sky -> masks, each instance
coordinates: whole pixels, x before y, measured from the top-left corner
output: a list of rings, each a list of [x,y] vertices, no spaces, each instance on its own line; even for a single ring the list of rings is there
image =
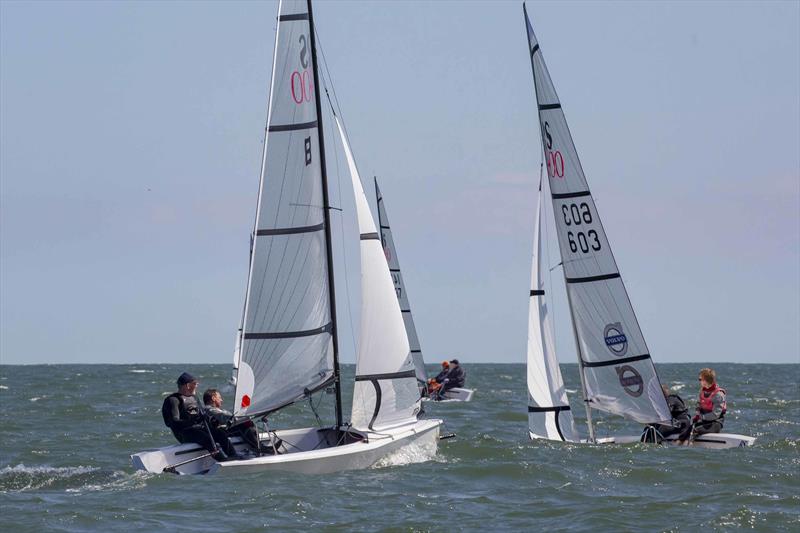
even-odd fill
[[[244,297],[250,233],[254,215],[275,30],[276,2],[12,2],[0,1],[0,361],[4,363],[229,363]],[[651,354],[656,362],[800,362],[800,2],[577,2],[529,2],[528,11],[565,112],[592,192]],[[521,2],[319,2],[314,11],[318,34],[367,191],[375,174],[380,180],[425,358],[430,364],[457,356],[464,362],[524,362],[534,216],[541,149]],[[353,363],[358,323],[358,262],[352,197],[342,154],[328,156],[333,199],[343,208],[333,230],[346,238],[335,244],[342,359]],[[563,362],[577,361],[562,288],[553,290],[558,357]]]

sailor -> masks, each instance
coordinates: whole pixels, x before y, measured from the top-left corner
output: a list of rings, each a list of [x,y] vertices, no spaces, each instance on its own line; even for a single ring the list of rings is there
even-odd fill
[[[454,359],[449,362],[450,370],[444,380],[442,387],[444,391],[458,387],[463,387],[465,383],[466,374],[464,370],[460,365],[458,359]]]
[[[700,388],[696,414],[693,419],[693,436],[711,433],[719,433],[722,429],[727,408],[726,401],[726,391],[716,383],[716,375],[714,370],[709,368],[704,368],[699,373]]]
[[[450,363],[446,360],[441,363],[442,369],[435,377],[428,380],[428,390],[429,394],[435,394],[440,388],[450,370]]]
[[[166,397],[162,406],[162,415],[165,423],[172,431],[176,439],[181,443],[193,442],[202,446],[211,453],[216,460],[221,461],[239,457],[224,431],[211,427],[205,422],[200,404],[195,396],[198,382],[191,374],[184,372],[177,378],[178,391]]]
[[[206,418],[212,428],[217,428],[227,433],[228,436],[240,436],[246,444],[258,453],[260,451],[258,433],[257,429],[253,421],[248,419],[242,420],[236,420],[231,412],[223,409],[223,399],[218,389],[210,388],[203,393],[203,402],[205,406],[205,410]]]
[[[688,437],[691,430],[691,421],[688,410],[683,400],[679,395],[671,393],[669,387],[662,384],[662,390],[670,410],[672,421],[672,425],[664,424],[654,424],[650,427],[654,428],[660,436],[656,441],[660,443],[662,438],[672,435],[681,435],[681,441]],[[646,438],[642,438],[646,442],[652,442]]]

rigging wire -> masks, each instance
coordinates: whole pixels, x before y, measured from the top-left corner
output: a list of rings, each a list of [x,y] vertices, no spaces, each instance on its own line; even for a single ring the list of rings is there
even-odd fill
[[[550,274],[555,267],[548,269],[548,292],[551,296],[549,302],[552,309],[549,315],[552,317],[553,331],[553,345],[557,361],[559,352],[556,331],[557,320],[556,315],[555,294],[553,291],[553,276]],[[548,202],[545,195],[541,202],[543,211],[541,218],[544,223],[544,234],[546,261],[546,265],[550,264],[550,236],[547,212]],[[543,180],[544,161],[544,154],[540,164],[540,187],[541,191],[540,195],[544,196],[544,189],[545,185],[549,186],[549,180]],[[543,237],[540,234],[540,243]]]
[[[356,344],[352,312],[351,292],[349,281],[349,273],[347,267],[347,250],[346,237],[344,229],[344,217],[340,215],[339,220],[340,239],[342,250],[344,277],[346,292],[347,296],[346,300],[350,333],[354,354],[356,351]],[[317,49],[321,54],[324,71],[320,71],[320,78],[333,114],[341,119],[344,129],[343,119],[340,112],[338,116],[332,104],[328,88],[329,83],[331,88],[334,93],[334,99],[336,99],[336,94],[327,64],[324,51],[315,26],[314,30],[316,37],[316,41]],[[336,168],[337,190],[338,202],[340,209],[342,205],[342,190],[340,164],[338,154],[338,150],[336,150],[334,141],[333,151]],[[334,130],[333,121],[327,121],[331,132],[330,138],[335,140],[337,137]],[[328,82],[326,84],[326,72]]]
[[[330,71],[328,67],[327,59],[319,37],[316,27],[313,29],[316,37],[317,49],[321,52],[322,64],[324,71],[320,71],[322,81],[332,112],[337,118],[343,132],[344,137],[343,142],[349,142],[349,136],[344,115],[341,108]],[[362,400],[361,405],[361,410],[367,412],[368,408],[366,395],[360,395],[357,392],[359,387],[357,382],[354,387],[353,396],[353,409],[355,412],[355,400],[359,395]],[[345,281],[348,292],[348,313],[350,313],[349,290],[348,276],[345,276]],[[333,94],[333,99],[332,101],[325,82],[326,76],[330,86],[331,91]],[[357,170],[358,168],[356,157],[350,149],[350,155]],[[353,328],[352,315],[351,316],[350,325],[353,338],[353,344],[356,346]],[[342,234],[342,242],[345,242],[344,236],[343,221],[340,226]],[[337,179],[341,179],[338,173],[338,154],[336,155],[337,165]],[[339,180],[339,191],[341,191],[341,184]],[[353,415],[351,411],[351,419]]]

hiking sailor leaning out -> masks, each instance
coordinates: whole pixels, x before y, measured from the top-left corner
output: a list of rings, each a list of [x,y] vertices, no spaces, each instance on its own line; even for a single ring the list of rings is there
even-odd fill
[[[466,374],[463,368],[461,367],[458,359],[454,359],[450,361],[450,370],[447,375],[444,382],[443,387],[445,391],[453,388],[465,386],[465,380]]]
[[[441,363],[442,369],[434,378],[430,378],[427,383],[428,389],[428,394],[433,394],[437,392],[441,387],[450,370],[450,363],[446,360]]]
[[[208,388],[203,395],[203,402],[205,406],[205,410],[206,418],[212,428],[217,428],[223,431],[230,437],[237,436],[241,437],[246,444],[256,452],[260,450],[258,433],[257,429],[252,421],[247,419],[243,420],[237,420],[230,411],[223,409],[223,398],[219,390],[212,388]]]
[[[172,431],[176,439],[181,443],[197,443],[213,454],[214,458],[220,461],[239,457],[224,431],[208,426],[204,419],[202,409],[195,395],[198,383],[191,374],[184,372],[177,378],[178,391],[166,397],[162,406],[162,415],[165,423]]]
[[[699,374],[699,379],[701,386],[699,393],[698,403],[696,414],[693,419],[694,425],[693,433],[695,436],[710,433],[718,433],[722,429],[727,408],[726,401],[726,391],[717,384],[714,370],[709,368],[703,368]]]
[[[688,410],[684,402],[680,396],[671,392],[667,386],[662,384],[662,389],[671,414],[671,424],[653,424],[653,427],[659,432],[661,438],[673,435],[680,435],[679,440],[685,440],[689,435],[692,425]]]

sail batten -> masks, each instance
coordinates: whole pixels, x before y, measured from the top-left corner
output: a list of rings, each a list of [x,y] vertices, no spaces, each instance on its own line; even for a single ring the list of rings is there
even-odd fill
[[[543,149],[567,294],[576,341],[585,400],[592,408],[620,415],[642,423],[668,421],[670,417],[657,374],[612,252],[583,170],[560,102],[546,66],[541,49],[525,10],[525,17]]]

